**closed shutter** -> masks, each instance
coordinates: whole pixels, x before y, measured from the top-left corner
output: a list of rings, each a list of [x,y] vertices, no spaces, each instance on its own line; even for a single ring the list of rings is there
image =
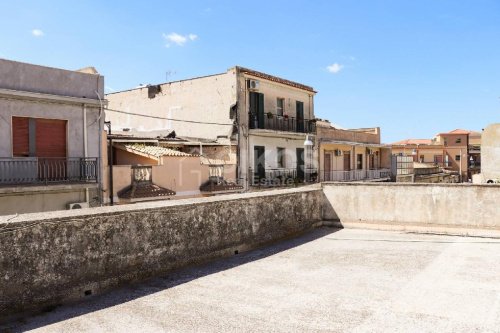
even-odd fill
[[[260,129],[264,129],[265,127],[265,123],[264,112],[265,114],[264,107],[264,94],[260,93],[258,93],[258,124]]]
[[[66,144],[67,139],[66,128],[67,120],[36,119],[36,157],[66,157],[66,153],[67,149]]]
[[[12,134],[13,144],[12,142],[13,150],[13,157],[24,157],[29,156],[29,118],[25,117],[12,117]]]

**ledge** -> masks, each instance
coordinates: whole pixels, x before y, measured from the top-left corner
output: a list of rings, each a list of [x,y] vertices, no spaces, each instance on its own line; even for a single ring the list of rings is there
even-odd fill
[[[33,185],[24,184],[22,185],[12,185],[0,186],[0,196],[9,195],[14,195],[34,193],[41,192],[45,193],[50,192],[62,192],[92,188],[97,188],[99,184],[95,183],[73,183],[71,184],[63,184]]]

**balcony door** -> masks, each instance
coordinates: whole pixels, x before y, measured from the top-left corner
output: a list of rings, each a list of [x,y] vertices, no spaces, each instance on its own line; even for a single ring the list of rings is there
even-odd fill
[[[324,156],[324,180],[326,181],[330,181],[331,179],[331,170],[332,158],[332,154],[330,153],[325,153]]]
[[[303,102],[297,101],[296,102],[296,114],[297,128],[297,132],[299,132],[303,133],[305,128],[304,123],[304,106]]]
[[[304,148],[296,148],[297,171],[297,178],[301,180],[304,180],[305,172],[304,151]]]
[[[30,168],[29,173],[31,174],[30,178],[34,178],[35,173],[39,181],[59,181],[66,180],[68,175],[67,154],[67,121],[65,120],[18,117],[12,117],[13,157],[34,157],[38,158],[36,162],[29,163]]]
[[[264,129],[265,127],[264,101],[264,94],[256,92],[249,92],[249,100],[250,122],[250,128],[255,128]]]
[[[265,147],[263,146],[254,146],[254,179],[260,180],[265,178]]]
[[[347,151],[343,153],[343,170],[346,171],[350,171],[351,169],[351,156],[350,152]]]

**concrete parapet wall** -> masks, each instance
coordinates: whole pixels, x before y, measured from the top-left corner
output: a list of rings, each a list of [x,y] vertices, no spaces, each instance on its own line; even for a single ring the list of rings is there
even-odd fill
[[[101,293],[123,283],[128,283],[157,275],[173,269],[246,250],[296,234],[311,228],[321,220],[322,196],[320,187],[315,187],[231,195],[220,197],[191,199],[89,209],[0,217],[0,320],[12,314],[34,310],[82,298],[87,294]]]
[[[323,183],[323,190],[325,197],[323,212],[325,219],[338,221],[342,224],[354,225],[359,224],[383,224],[396,225],[400,227],[409,226],[437,227],[441,226],[454,228],[491,229],[500,230],[500,185],[442,184],[359,183]]]

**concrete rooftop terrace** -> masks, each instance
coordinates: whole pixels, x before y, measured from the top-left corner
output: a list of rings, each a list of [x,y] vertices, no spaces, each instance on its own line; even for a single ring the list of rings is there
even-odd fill
[[[11,332],[31,330],[38,332],[253,332],[261,331],[288,332],[300,331],[339,332],[500,332],[500,240],[496,239],[410,234],[395,232],[349,229],[336,229],[323,227],[296,238],[270,246],[206,264],[178,271],[167,276],[117,290],[101,296],[89,297],[87,301],[72,305],[64,305],[46,313],[1,327]]]

